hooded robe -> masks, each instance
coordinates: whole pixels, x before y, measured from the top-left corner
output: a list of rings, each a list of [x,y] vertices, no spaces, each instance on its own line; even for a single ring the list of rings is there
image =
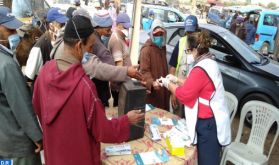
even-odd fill
[[[42,126],[43,132],[43,138],[44,152],[46,161],[46,165],[61,165],[65,164],[70,165],[75,165],[79,164],[84,165],[100,164],[100,142],[111,143],[119,143],[127,140],[129,136],[129,126],[127,114],[117,119],[108,120],[105,115],[104,108],[97,94],[95,86],[85,73],[80,63],[75,61],[74,63],[72,57],[63,58],[73,62],[66,71],[60,71],[57,66],[57,61],[53,60],[48,62],[42,69],[36,81],[34,90],[33,101],[34,109],[38,116]]]
[[[169,91],[165,88],[162,88],[162,87],[158,90],[153,89],[152,85],[154,81],[155,81],[161,77],[166,77],[168,74],[168,70],[166,54],[166,48],[165,44],[166,38],[166,32],[164,36],[163,46],[161,49],[152,42],[153,38],[152,31],[156,30],[155,29],[155,28],[160,27],[164,29],[162,22],[158,20],[154,20],[154,21],[151,28],[150,39],[147,40],[141,49],[140,56],[140,70],[144,77],[146,82],[147,82],[147,86],[146,84],[147,89],[151,91],[151,93],[147,95],[147,103],[151,104],[154,106],[168,111],[169,109],[169,101],[170,95]]]

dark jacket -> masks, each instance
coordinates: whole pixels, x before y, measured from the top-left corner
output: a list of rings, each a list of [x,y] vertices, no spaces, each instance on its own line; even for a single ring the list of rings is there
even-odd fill
[[[41,131],[36,117],[32,109],[31,95],[28,89],[27,85],[20,68],[9,53],[3,49],[4,47],[0,45],[0,109],[0,157],[10,157],[8,158],[23,157],[29,155],[35,151],[35,146],[34,142],[39,142],[42,138]]]
[[[95,32],[96,38],[95,42],[93,46],[93,51],[92,53],[96,55],[103,63],[108,63],[106,64],[114,65],[114,61],[112,56],[110,52],[101,41],[100,38],[100,36],[96,33]],[[92,78],[93,82],[95,83],[98,95],[103,104],[106,105],[108,104],[108,101],[111,95],[110,96],[109,82],[107,81],[103,81],[99,79],[95,78]],[[104,74],[106,74],[105,72]]]

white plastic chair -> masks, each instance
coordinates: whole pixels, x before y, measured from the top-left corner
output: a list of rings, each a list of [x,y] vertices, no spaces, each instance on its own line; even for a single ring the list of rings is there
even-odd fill
[[[248,101],[242,109],[241,114],[239,127],[236,139],[235,141],[225,148],[222,159],[221,164],[226,164],[227,160],[235,164],[252,165],[257,165],[268,164],[268,160],[278,137],[279,129],[279,109],[271,105],[264,102],[258,101]],[[251,111],[253,120],[252,123],[252,127],[249,139],[247,144],[241,143],[240,141],[242,133],[244,121],[246,114]],[[268,155],[264,155],[264,148],[265,140],[269,131],[271,127],[274,122],[278,123],[277,124],[277,130],[270,148]]]
[[[230,114],[230,122],[232,123],[233,120],[237,110],[238,104],[238,100],[235,95],[234,95],[231,93],[226,91],[225,94],[225,96],[227,103]]]

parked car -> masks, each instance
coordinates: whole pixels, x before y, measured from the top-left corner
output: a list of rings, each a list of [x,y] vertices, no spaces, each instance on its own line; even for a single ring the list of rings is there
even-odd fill
[[[210,8],[208,14],[206,21],[207,19],[207,23],[210,23],[219,25],[219,22],[221,18],[221,15],[225,13],[223,13],[223,8],[225,7],[219,6],[214,6]]]
[[[152,10],[156,19],[160,19],[161,21],[166,23],[175,22],[183,22],[187,15],[186,15],[182,13],[178,10],[174,8],[168,6],[149,4],[142,4],[142,14],[141,12],[142,17],[148,17],[148,13]],[[122,3],[120,8],[120,12],[126,12],[132,20],[133,10],[133,3]]]
[[[234,15],[234,14],[238,12],[239,13],[241,17],[245,18],[248,15],[258,13],[263,10],[263,8],[259,6],[249,5],[247,6],[230,6],[226,7],[218,6],[214,6],[209,9],[208,17],[207,18],[207,22],[210,23],[218,25],[223,27],[229,29],[231,25],[232,18]]]
[[[273,10],[267,10],[259,13],[259,16],[257,26],[256,34],[255,38],[255,42],[252,46],[254,50],[258,51],[263,54],[266,55],[270,54],[268,53],[273,53],[276,33],[277,31],[277,27],[279,24],[279,11]]]
[[[51,7],[56,7],[60,8],[62,13],[66,14],[66,12],[68,9],[68,8],[72,6],[73,1],[71,0],[47,0]]]
[[[210,24],[200,24],[200,29],[209,31],[212,45],[209,51],[214,54],[220,70],[222,74],[225,90],[231,92],[238,98],[239,104],[238,110],[249,100],[260,100],[274,105],[279,108],[279,63],[268,58],[258,53],[229,31],[224,28]],[[179,40],[185,34],[183,23],[174,23],[172,24],[166,24],[167,34],[167,59],[169,60],[175,46]],[[140,45],[143,45],[148,37],[148,32],[141,32]],[[251,123],[251,118],[247,115],[247,121]]]

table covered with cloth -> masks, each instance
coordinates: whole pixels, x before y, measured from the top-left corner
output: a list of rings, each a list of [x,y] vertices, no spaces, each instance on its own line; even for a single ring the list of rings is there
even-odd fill
[[[197,160],[197,152],[196,147],[192,146],[193,147],[185,147],[185,155],[183,156],[173,156],[169,153],[168,148],[166,143],[166,139],[162,136],[162,140],[158,141],[152,141],[151,138],[152,136],[150,131],[149,126],[151,123],[151,118],[154,117],[162,118],[167,117],[165,118],[179,119],[179,117],[167,111],[156,108],[156,109],[146,112],[145,117],[145,130],[143,138],[127,142],[126,143],[131,145],[132,155],[111,156],[107,156],[105,153],[105,147],[107,146],[118,145],[116,144],[112,144],[102,143],[101,146],[101,156],[102,164],[115,165],[132,165],[136,164],[136,162],[132,154],[143,153],[143,152],[147,152],[164,149],[168,152],[169,157],[169,161],[164,164],[178,165],[183,164],[189,165],[193,165],[196,164]],[[111,108],[106,110],[106,114],[108,118],[116,117],[118,116],[118,112],[116,108]],[[158,126],[160,133],[163,133],[172,128],[172,126],[160,125]]]

